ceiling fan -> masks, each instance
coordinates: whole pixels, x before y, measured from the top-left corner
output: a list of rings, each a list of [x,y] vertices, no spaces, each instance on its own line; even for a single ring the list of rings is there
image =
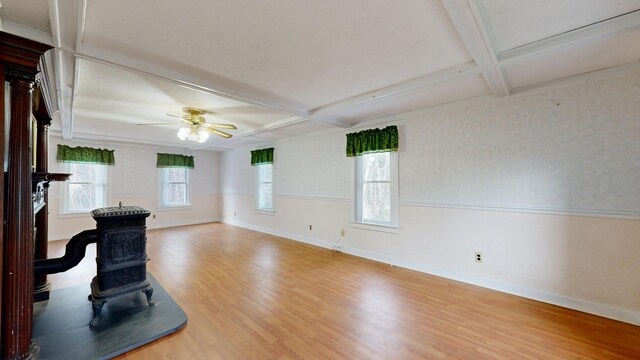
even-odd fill
[[[226,138],[231,138],[233,135],[217,129],[224,129],[237,130],[236,126],[231,124],[207,123],[203,115],[208,111],[202,109],[193,107],[184,107],[183,110],[184,114],[180,116],[171,114],[165,114],[167,115],[181,119],[182,125],[178,131],[177,136],[182,140],[187,140],[196,141],[203,144],[208,138],[210,133]],[[151,123],[137,124],[140,125],[177,125],[174,123],[165,123]]]

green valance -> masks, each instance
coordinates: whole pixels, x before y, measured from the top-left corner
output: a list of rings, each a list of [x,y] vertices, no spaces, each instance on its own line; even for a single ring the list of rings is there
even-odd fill
[[[269,164],[273,164],[273,156],[274,148],[265,148],[263,149],[251,150],[251,165]]]
[[[66,145],[57,145],[57,162],[74,162],[100,164],[113,165],[115,164],[114,154],[114,150],[99,149],[88,147],[70,147]]]
[[[157,168],[169,168],[173,167],[194,168],[194,161],[193,156],[189,156],[177,154],[157,153]]]
[[[347,136],[346,153],[347,157],[359,156],[364,154],[371,153],[398,151],[398,132],[396,124],[391,126],[388,126],[383,129],[374,129],[366,130],[355,133],[350,133],[345,136]]]

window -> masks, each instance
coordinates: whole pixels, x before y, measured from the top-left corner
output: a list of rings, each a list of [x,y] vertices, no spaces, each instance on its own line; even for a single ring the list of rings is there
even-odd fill
[[[272,164],[263,164],[259,165],[256,165],[257,177],[257,209],[267,211],[273,211],[273,175]]]
[[[65,171],[72,174],[64,184],[65,193],[64,200],[64,213],[72,213],[87,212],[97,208],[106,206],[106,199],[107,193],[106,188],[107,172],[106,165],[99,164],[77,163],[65,163]]]
[[[355,188],[355,221],[361,223],[397,227],[397,152],[383,152],[362,155],[355,158],[355,177],[356,181]]]
[[[170,167],[166,168],[160,168],[161,188],[161,206],[165,207],[190,206],[189,183],[189,169],[182,167]]]

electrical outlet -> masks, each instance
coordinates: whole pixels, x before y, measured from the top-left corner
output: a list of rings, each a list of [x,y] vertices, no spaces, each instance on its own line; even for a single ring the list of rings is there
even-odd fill
[[[155,213],[154,215],[153,213],[152,218],[155,219],[156,217]]]
[[[341,229],[340,231],[340,235],[341,237],[345,237],[346,232],[345,229]]]
[[[312,231],[312,225],[309,225],[309,230]]]
[[[481,252],[475,252],[475,261],[479,263],[482,263],[483,261],[483,257]]]
[[[236,212],[234,212],[234,216],[236,216]]]

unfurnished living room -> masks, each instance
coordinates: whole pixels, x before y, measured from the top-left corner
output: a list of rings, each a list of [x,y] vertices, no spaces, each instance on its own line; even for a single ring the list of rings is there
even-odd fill
[[[0,0],[0,104],[3,160],[0,252],[0,359],[587,359],[640,359],[640,0],[278,0],[274,1],[214,0]]]

